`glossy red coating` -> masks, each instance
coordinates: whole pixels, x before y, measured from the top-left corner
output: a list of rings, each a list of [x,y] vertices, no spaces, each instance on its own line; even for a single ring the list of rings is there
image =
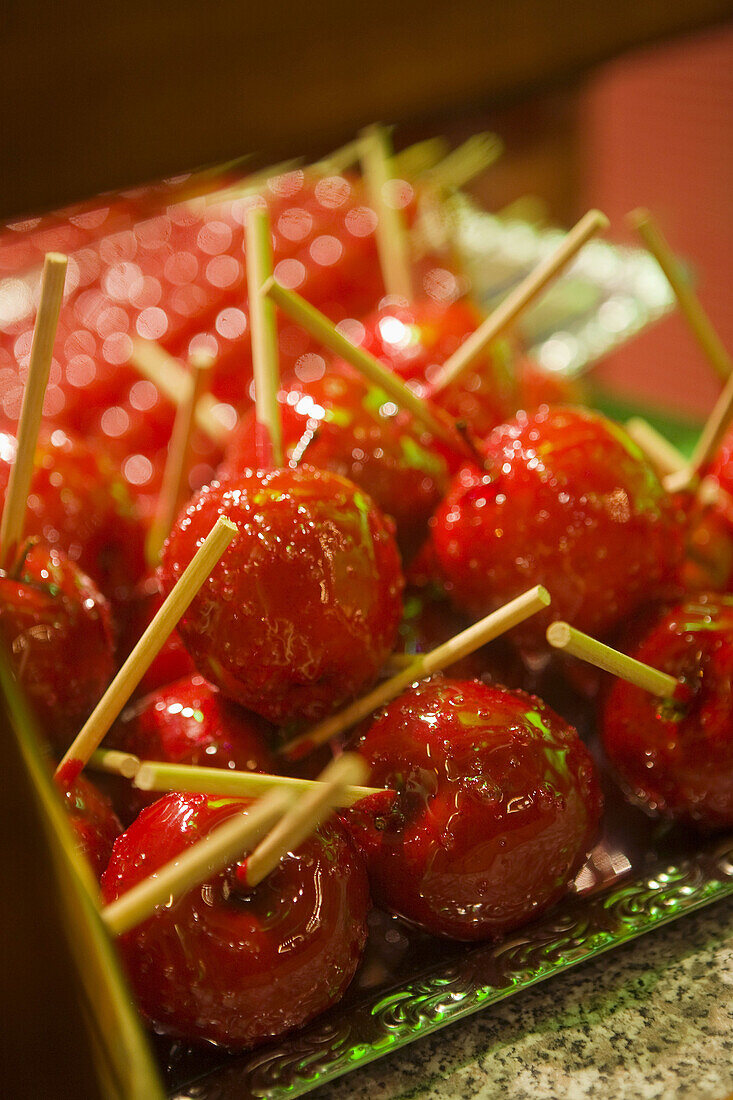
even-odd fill
[[[37,451],[25,522],[25,535],[37,535],[46,543],[63,551],[89,575],[112,602],[124,597],[143,573],[145,531],[123,484],[101,454],[80,439],[58,429],[42,439]],[[16,442],[12,436],[0,432],[0,497],[4,499],[11,466],[15,457]]]
[[[689,494],[680,499],[680,506],[687,510],[687,528],[684,559],[680,567],[680,583],[683,592],[729,591],[733,585],[733,499],[723,493],[717,501],[704,502]]]
[[[370,904],[366,871],[344,828],[334,819],[286,857],[260,885],[250,891],[240,886],[235,866],[218,874],[116,941],[143,1014],[159,1030],[191,1041],[206,1040],[234,1049],[249,1047],[301,1025],[340,999],[359,965],[367,934],[366,919]],[[117,841],[102,883],[103,900],[109,903],[247,805],[248,800],[170,794],[149,807]]]
[[[159,493],[161,489],[167,454],[175,417],[175,408],[152,384],[135,373],[132,379],[123,386],[114,403],[99,406],[85,437],[93,451],[103,454],[117,473],[141,518],[148,524],[154,517]],[[193,492],[213,479],[215,469],[221,458],[223,448],[195,425],[190,438],[191,460],[187,475],[188,491]]]
[[[427,522],[446,492],[450,481],[449,458],[456,469],[457,456],[446,456],[445,451],[382,391],[368,385],[345,366],[327,365],[323,359],[313,356],[312,370],[321,374],[304,383],[297,381],[280,391],[279,396],[285,452],[292,463],[301,462],[345,476],[367,492],[382,511],[394,519],[400,548],[405,555],[412,554],[427,537]],[[230,442],[219,476],[225,480],[259,464],[255,443],[255,417],[253,409],[242,418]]]
[[[399,795],[386,813],[381,805],[358,804],[348,815],[349,824],[366,853],[374,901],[433,933],[457,939],[474,940],[497,937],[539,915],[565,893],[593,843],[603,803],[593,761],[576,732],[535,696],[474,682],[435,678],[409,690],[380,712],[357,746],[372,766],[370,784],[395,789]]]
[[[0,572],[0,633],[7,647],[15,677],[26,696],[46,737],[57,751],[65,750],[108,686],[114,674],[113,641],[109,605],[91,580],[59,550],[31,543],[17,568]]]
[[[247,472],[234,481],[204,487],[177,521],[165,545],[159,573],[165,593],[169,592],[220,515],[227,515],[240,529],[178,625],[179,631],[199,670],[227,695],[270,720],[320,717],[371,684],[393,646],[401,614],[402,576],[397,548],[387,523],[368,497],[350,482],[334,474],[304,466],[260,474]]]
[[[686,587],[699,591],[729,591],[733,586],[733,430],[727,433],[705,475],[707,481],[711,481],[718,489],[717,495],[702,499],[697,495],[687,500],[690,516],[686,559],[683,565],[682,578]]]
[[[122,832],[122,826],[113,809],[111,802],[86,776],[79,775],[71,786],[62,790],[62,797],[78,846],[89,862],[97,879],[101,877],[109,862],[115,840]]]
[[[631,655],[682,680],[694,695],[687,706],[660,699],[619,679],[615,681],[600,715],[604,749],[630,797],[648,811],[711,829],[733,826],[733,595],[699,594],[662,615],[641,641],[628,649]]]
[[[674,589],[676,571],[682,557],[684,516],[664,490],[640,451],[619,426],[596,412],[566,407],[544,407],[534,415],[521,414],[492,433],[484,448],[488,467],[485,472],[468,465],[456,476],[449,494],[435,517],[432,538],[434,552],[456,606],[479,618],[535,584],[545,585],[553,598],[549,611],[533,617],[520,629],[523,637],[543,645],[545,628],[550,619],[566,619],[584,632],[604,635],[645,603],[657,599]]]
[[[364,187],[359,177],[351,172],[327,176],[297,169],[269,182],[264,196],[270,212],[276,277],[331,316],[336,306],[336,317],[363,315],[385,292],[379,265],[375,237],[377,217],[366,200]]]
[[[281,770],[268,746],[268,735],[271,740],[274,733],[262,719],[229,700],[199,675],[193,675],[159,689],[125,710],[106,740],[107,745],[146,759],[182,764],[271,773]],[[160,797],[160,793],[139,791],[125,783],[126,798],[123,818],[129,820],[146,805]]]
[[[478,310],[467,301],[437,302],[428,298],[407,305],[387,304],[362,321],[364,329],[363,346],[402,377],[422,383],[425,393],[457,420],[466,423],[476,438],[482,438],[511,415],[517,407],[517,394],[511,366],[512,350],[507,341],[499,341],[458,379],[441,391],[432,392],[432,384],[441,366],[475,330],[483,319]]]
[[[60,791],[64,792],[70,789],[73,784],[83,771],[85,764],[80,758],[72,757],[57,767],[53,779]]]

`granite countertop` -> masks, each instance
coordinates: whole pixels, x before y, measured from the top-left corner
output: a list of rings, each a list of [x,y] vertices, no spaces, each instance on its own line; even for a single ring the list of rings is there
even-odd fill
[[[514,1100],[679,1100],[723,1100],[733,1094],[733,899],[727,899],[536,987],[443,1030],[312,1093],[314,1100],[463,1100],[467,1098]]]

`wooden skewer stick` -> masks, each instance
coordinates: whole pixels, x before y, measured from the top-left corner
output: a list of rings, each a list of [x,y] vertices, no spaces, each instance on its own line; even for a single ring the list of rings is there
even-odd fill
[[[340,733],[347,730],[396,697],[411,684],[451,665],[548,606],[552,600],[549,594],[542,586],[537,585],[449,640],[425,654],[417,655],[408,667],[378,685],[370,692],[285,745],[281,752],[292,759],[303,756]]]
[[[546,633],[547,640],[552,646],[623,679],[640,688],[662,698],[672,698],[687,690],[683,684],[673,676],[658,670],[602,643],[562,621],[551,624]]]
[[[640,417],[633,417],[626,422],[625,428],[631,438],[643,452],[660,477],[664,477],[687,469],[688,461],[684,455],[646,420]]]
[[[350,169],[354,169],[359,164],[362,148],[362,139],[358,136],[309,165],[307,170],[319,176],[325,177],[342,175]]]
[[[415,654],[405,652],[403,653],[391,653],[384,665],[384,669],[394,672],[407,668],[415,661]]]
[[[400,178],[415,179],[431,169],[449,154],[449,146],[443,137],[433,137],[418,142],[397,153],[392,156],[392,169]],[[357,164],[360,158],[362,143],[361,138],[356,138],[322,158],[310,166],[312,171],[321,176],[340,175]]]
[[[19,424],[16,457],[11,467],[0,529],[0,566],[7,567],[11,563],[23,537],[26,508],[33,470],[33,465],[45,394],[48,381],[67,268],[67,256],[56,253],[48,253],[45,258],[42,279],[40,300],[34,329],[28,377],[25,387]]]
[[[412,301],[414,296],[408,237],[402,214],[390,200],[388,192],[393,183],[389,134],[384,127],[373,125],[364,130],[360,135],[361,147],[361,165],[371,204],[377,215],[376,238],[380,264],[386,293]]]
[[[197,406],[208,381],[208,374],[215,360],[210,353],[201,351],[193,353],[190,360],[192,381],[183,400],[178,404],[155,514],[146,543],[146,552],[149,565],[156,566],[163,544],[173,526],[183,499],[188,495],[185,480],[191,464],[191,441]]]
[[[393,154],[391,160],[393,175],[400,179],[416,180],[421,178],[449,155],[450,148],[445,138],[441,137],[432,137],[413,144],[402,150]]]
[[[700,302],[685,276],[681,265],[649,211],[637,208],[627,216],[627,221],[637,232],[650,252],[658,262],[674,293],[681,311],[694,337],[716,374],[725,382],[733,372],[733,362]]]
[[[501,221],[524,221],[535,227],[540,228],[547,225],[548,219],[547,205],[540,197],[533,195],[523,195],[500,208],[495,212],[495,217]]]
[[[458,190],[471,180],[485,172],[503,152],[503,142],[494,133],[487,132],[474,135],[447,155],[431,169],[424,172],[419,176],[418,207],[418,216],[410,231],[413,261],[420,259],[428,252],[456,251],[451,241],[451,223],[454,219],[454,211],[445,203],[452,193]]]
[[[538,264],[535,268],[501,303],[476,331],[469,336],[443,365],[434,380],[433,391],[438,392],[457,379],[486,348],[512,325],[523,310],[529,305],[575,256],[585,243],[609,225],[608,218],[598,210],[591,210],[570,230],[556,250]]]
[[[329,319],[294,291],[285,289],[272,278],[262,290],[274,301],[278,307],[332,353],[347,361],[352,367],[374,385],[382,389],[397,405],[410,411],[417,421],[437,438],[443,440],[459,453],[470,454],[470,450],[460,435],[444,420],[434,412],[430,403],[417,395],[395,374],[364,349],[353,344],[335,327]]]
[[[266,188],[268,181],[300,168],[303,162],[303,158],[291,158],[267,167],[257,172],[246,176],[233,184],[230,184],[199,197],[199,201],[207,206],[218,205],[257,196]]]
[[[312,788],[298,799],[248,858],[245,867],[245,882],[252,887],[256,886],[275,868],[283,856],[289,851],[295,850],[340,803],[347,787],[363,784],[370,774],[366,759],[354,753],[344,753],[325,768]]]
[[[422,174],[420,179],[442,192],[460,189],[488,169],[504,152],[504,143],[498,135],[488,131],[473,135],[466,141],[449,153],[434,166]]]
[[[100,701],[64,756],[55,773],[56,778],[63,782],[65,776],[81,769],[101,742],[162,646],[232,540],[237,533],[237,526],[221,515],[128,657]]]
[[[704,507],[718,506],[730,515],[733,514],[733,497],[723,488],[715,477],[709,476],[702,479],[696,494],[697,502]]]
[[[134,787],[147,791],[173,791],[226,796],[258,796],[275,787],[284,787],[292,790],[300,796],[318,787],[318,782],[304,779],[244,771],[143,760],[134,777]],[[381,792],[379,788],[349,785],[345,787],[337,805],[341,807],[349,807],[364,798]]]
[[[733,418],[733,375],[731,375],[724,387],[713,410],[704,426],[688,465],[683,471],[669,475],[662,483],[669,493],[680,492],[692,489],[713,458],[728,429]]]
[[[87,765],[93,770],[111,774],[120,775],[131,780],[137,775],[141,766],[141,760],[134,754],[110,749],[97,749],[91,755]]]
[[[263,292],[263,286],[273,275],[273,267],[270,224],[267,207],[252,207],[247,211],[245,248],[252,345],[252,356],[255,387],[256,443],[258,461],[263,469],[283,467],[283,455],[281,421],[277,398],[280,383],[278,338],[274,303]]]
[[[175,405],[180,405],[186,401],[193,383],[191,375],[179,362],[154,341],[137,339],[133,341],[133,349],[129,361],[143,377],[154,384],[163,395]],[[216,415],[215,408],[218,403],[211,394],[203,393],[200,398],[196,407],[196,423],[216,444],[223,445],[228,441],[231,432]]]
[[[317,175],[325,177],[341,175],[345,171],[351,168],[358,162],[360,153],[360,143],[358,138],[355,138],[310,165],[310,171]]]
[[[112,934],[121,935],[149,918],[160,906],[172,904],[190,890],[241,857],[244,852],[252,848],[283,815],[294,799],[294,793],[281,787],[271,791],[256,803],[233,816],[153,874],[139,883],[102,910],[102,918]]]

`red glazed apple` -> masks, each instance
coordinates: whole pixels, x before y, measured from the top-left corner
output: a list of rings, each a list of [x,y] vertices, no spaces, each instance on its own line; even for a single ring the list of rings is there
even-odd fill
[[[466,941],[498,937],[536,917],[564,894],[592,845],[603,805],[593,762],[577,733],[536,697],[474,682],[436,678],[413,688],[387,706],[366,731],[357,746],[371,766],[371,783],[398,791],[392,802],[377,794],[355,806],[347,820],[366,853],[374,901],[432,933]]]
[[[521,633],[536,642],[542,637],[549,617],[566,619],[578,628],[593,634],[605,634],[643,605],[674,590],[676,571],[682,556],[683,517],[638,449],[618,425],[590,410],[545,407],[532,416],[522,414],[494,431],[485,444],[486,471],[468,465],[459,473],[435,518],[432,536],[433,551],[456,606],[479,618],[535,584],[545,585],[553,596],[550,611],[531,620]]]
[[[236,866],[219,873],[117,940],[141,1012],[158,1030],[192,1041],[208,1040],[234,1050],[249,1047],[300,1026],[340,999],[359,965],[367,934],[366,919],[370,904],[366,872],[343,827],[336,821],[321,827],[254,889],[242,888]],[[248,804],[246,800],[170,794],[146,809],[117,841],[101,885],[105,903],[114,900]]]
[[[121,482],[99,454],[82,441],[57,429],[40,444],[37,450],[25,521],[26,534],[39,536],[45,543],[62,550],[92,578],[107,597],[114,602],[127,594],[144,571],[144,529]],[[15,458],[16,440],[11,436],[0,433],[0,496],[4,499],[11,466]]]
[[[262,719],[233,703],[197,674],[169,684],[147,696],[125,711],[106,740],[110,746],[146,759],[181,764],[272,773],[279,771],[266,740],[273,735]],[[124,818],[128,821],[146,805],[158,798],[160,794],[138,791],[126,783]]]
[[[517,391],[516,403],[518,408],[528,412],[534,412],[544,405],[588,405],[587,395],[581,379],[577,377],[570,377],[566,374],[543,369],[536,361],[525,355],[518,359],[515,366],[517,378]]]
[[[108,686],[114,674],[113,645],[109,606],[94,584],[61,551],[30,543],[15,566],[0,572],[0,633],[9,653],[13,672],[51,745],[60,753],[65,750]]]
[[[344,478],[308,467],[258,474],[248,471],[231,483],[214,483],[199,492],[177,521],[163,549],[160,575],[164,591],[169,592],[220,515],[227,515],[240,529],[180,622],[179,631],[199,670],[228,696],[272,721],[320,717],[371,684],[393,647],[401,614],[402,577],[397,548],[383,517],[365,494]]]
[[[79,848],[89,862],[95,875],[99,879],[108,865],[115,840],[122,832],[122,826],[113,809],[111,802],[92,782],[83,775],[79,775],[70,787],[66,787],[62,793],[65,808]]]
[[[511,367],[511,349],[506,341],[500,341],[484,354],[457,379],[442,390],[433,393],[433,384],[442,365],[480,325],[482,316],[470,303],[463,301],[446,304],[424,299],[408,305],[387,304],[363,321],[364,333],[362,344],[374,355],[404,378],[421,384],[423,391],[456,420],[466,424],[475,438],[482,438],[514,412],[517,406],[517,397]]]
[[[619,679],[615,682],[602,710],[601,726],[605,750],[629,797],[650,812],[713,829],[733,826],[733,723],[732,719],[733,645],[733,595],[701,594],[693,597],[664,614],[640,642],[630,649],[632,656],[682,680],[694,694],[688,704],[664,701]]]

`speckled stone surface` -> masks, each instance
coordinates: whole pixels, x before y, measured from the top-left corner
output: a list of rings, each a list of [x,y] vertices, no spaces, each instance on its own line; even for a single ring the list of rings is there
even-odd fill
[[[399,1100],[461,1100],[465,1098],[523,1100],[723,1100],[733,1094],[733,900],[729,899],[618,949],[593,962],[503,1002],[310,1094],[317,1100]]]

